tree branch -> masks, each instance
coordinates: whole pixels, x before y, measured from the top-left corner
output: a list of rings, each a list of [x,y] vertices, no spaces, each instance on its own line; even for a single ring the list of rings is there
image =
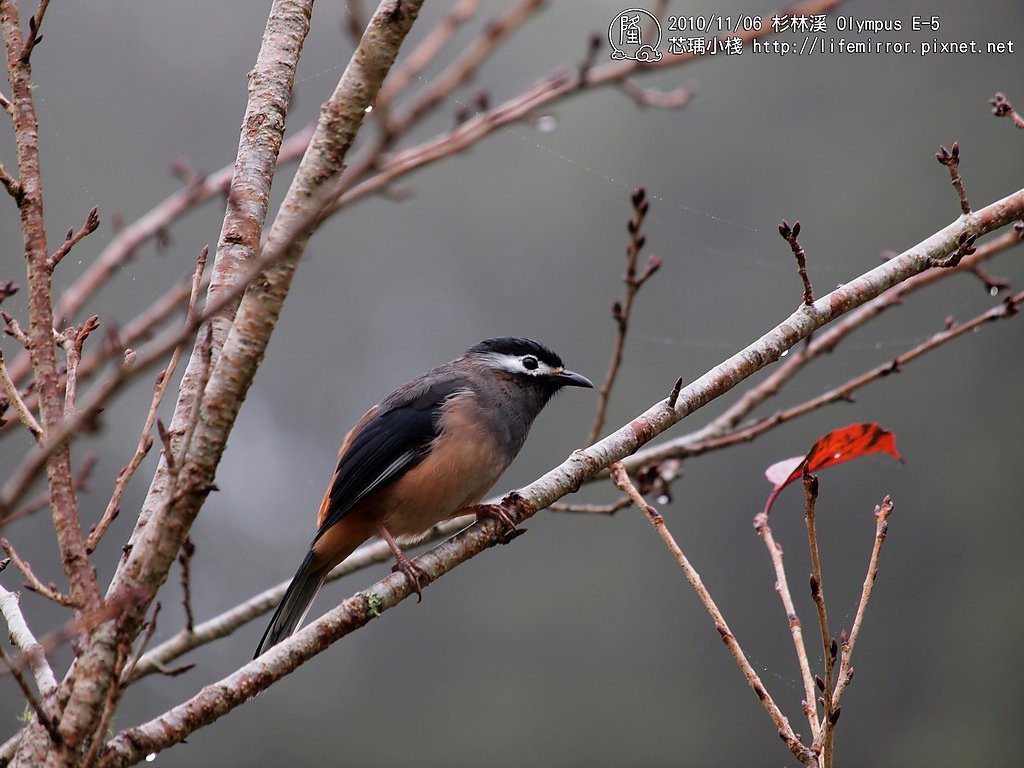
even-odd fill
[[[810,667],[805,644],[803,639],[801,622],[796,612],[789,588],[783,562],[783,550],[780,544],[775,540],[768,523],[768,513],[763,511],[757,514],[754,519],[754,527],[763,540],[770,556],[775,574],[775,589],[782,601],[801,673],[804,690],[803,708],[811,729],[813,739],[817,738],[820,726],[815,705],[815,686]]]
[[[30,43],[24,43],[17,8],[12,0],[0,0],[0,24],[7,61],[11,95],[21,194],[17,198],[27,266],[29,317],[29,352],[40,405],[41,427],[46,436],[64,416],[53,335],[54,321],[51,299],[51,277],[43,211],[42,185],[40,169],[38,123],[33,97],[29,58],[46,5],[46,0],[42,2],[30,28]],[[87,558],[80,526],[77,499],[74,489],[69,445],[61,443],[47,463],[52,515],[63,565],[75,604],[84,608],[98,606],[100,598],[95,576]]]
[[[656,257],[649,257],[643,272],[639,274],[637,270],[639,255],[646,242],[642,226],[650,205],[643,188],[637,188],[632,195],[633,214],[627,224],[629,242],[626,251],[627,262],[624,276],[625,290],[623,298],[613,303],[612,316],[616,324],[616,334],[612,356],[606,376],[599,390],[599,400],[595,417],[588,439],[588,444],[594,443],[598,438],[605,421],[609,398],[622,362],[624,347],[635,297],[640,288],[661,266],[661,260]]]
[[[842,340],[891,307],[901,304],[906,297],[916,291],[959,272],[971,271],[984,261],[1022,242],[1021,233],[1014,229],[978,247],[974,254],[964,258],[955,269],[930,269],[896,285],[873,300],[858,308],[814,338],[810,344],[787,356],[786,360],[762,381],[747,391],[721,415],[700,429],[638,452],[624,461],[629,471],[634,472],[644,465],[656,463],[668,458],[690,456],[690,449],[715,438],[725,438],[747,416],[763,402],[776,394],[811,361],[834,350]],[[959,246],[958,234],[954,249]]]
[[[45,650],[28,627],[20,608],[18,595],[0,585],[0,610],[6,621],[12,642],[24,655],[33,674],[39,694],[45,699],[57,689],[57,681],[45,655]]]
[[[832,703],[834,709],[838,707],[842,694],[852,678],[853,669],[851,663],[853,652],[860,630],[878,571],[877,566],[882,546],[886,538],[888,526],[888,518],[893,509],[893,503],[887,495],[880,505],[875,507],[876,533],[867,571],[852,630],[847,640],[842,643],[842,652],[841,663]]]
[[[777,727],[780,736],[800,762],[808,766],[816,766],[816,758],[802,743],[756,673],[697,572],[690,563],[665,525],[663,516],[647,503],[630,479],[623,465],[617,462],[610,466],[612,482],[628,495],[636,506],[642,510],[684,572],[687,579],[710,615],[721,638],[765,709]]]
[[[662,401],[598,443],[573,453],[566,461],[504,501],[511,517],[517,524],[571,492],[605,468],[637,450],[642,445],[773,361],[814,331],[877,296],[894,285],[928,268],[929,259],[954,251],[963,227],[982,234],[1010,223],[1024,212],[1024,189],[962,218],[896,257],[817,300],[812,306],[803,306],[762,337],[679,391],[674,409]],[[109,742],[101,765],[124,766],[181,741],[196,729],[209,724],[286,675],[342,637],[360,627],[410,595],[412,589],[403,574],[393,574],[344,602],[271,650],[152,721],[123,732]],[[417,559],[427,584],[500,541],[497,523],[488,520],[476,523]]]
[[[2,351],[0,351],[0,390],[6,398],[8,404],[13,407],[18,418],[31,434],[38,444],[43,442],[43,430],[20,394],[17,386],[9,374]]]

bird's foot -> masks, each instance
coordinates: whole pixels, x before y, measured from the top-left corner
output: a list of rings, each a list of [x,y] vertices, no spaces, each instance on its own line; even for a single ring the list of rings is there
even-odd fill
[[[417,595],[417,603],[421,602],[422,598],[422,594],[421,590],[428,577],[426,571],[409,559],[409,557],[399,550],[396,553],[396,564],[391,568],[392,572],[400,572],[405,575],[410,584]]]
[[[507,544],[520,535],[526,532],[526,528],[518,528],[510,513],[500,504],[478,504],[473,508],[478,520],[491,519],[496,521],[498,525],[498,536],[500,544]]]

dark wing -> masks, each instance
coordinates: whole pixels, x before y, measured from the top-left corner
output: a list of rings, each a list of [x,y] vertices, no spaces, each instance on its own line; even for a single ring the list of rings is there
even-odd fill
[[[466,390],[462,377],[440,377],[433,372],[411,382],[382,401],[377,411],[348,442],[348,447],[339,458],[339,463],[325,501],[326,509],[314,542],[339,521],[363,498],[396,480],[419,463],[425,456],[429,445],[438,435],[441,410],[446,401]]]

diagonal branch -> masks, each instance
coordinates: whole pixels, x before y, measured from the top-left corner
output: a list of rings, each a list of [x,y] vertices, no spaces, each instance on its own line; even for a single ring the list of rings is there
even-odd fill
[[[715,438],[724,438],[737,427],[744,418],[765,401],[776,394],[811,361],[834,350],[842,340],[888,309],[901,304],[906,296],[958,272],[973,271],[979,264],[1006,250],[1022,243],[1021,233],[1015,228],[977,248],[976,252],[963,258],[957,267],[945,270],[935,269],[922,272],[899,284],[852,312],[813,339],[810,344],[791,354],[759,384],[746,392],[721,415],[699,430],[645,449],[630,457],[624,462],[630,471],[636,471],[640,466],[660,461],[666,458],[689,455],[690,448]],[[953,252],[960,246],[957,238]]]
[[[808,766],[816,766],[816,758],[802,743],[753,668],[699,575],[681,549],[665,524],[663,516],[646,501],[632,482],[624,467],[619,461],[610,466],[612,480],[618,488],[626,493],[637,507],[644,513],[678,563],[714,622],[717,631],[753,690],[778,729],[780,736],[800,762]]]
[[[593,446],[575,451],[566,461],[504,501],[508,512],[517,525],[571,492],[612,464],[636,451],[639,447],[780,357],[814,331],[928,267],[929,260],[954,251],[964,226],[981,234],[1009,224],[1024,212],[1024,189],[1012,195],[960,219],[905,252],[818,299],[811,307],[803,306],[756,341],[679,391],[674,409],[663,400]],[[350,598],[285,641],[217,683],[206,686],[192,698],[151,721],[118,734],[108,744],[102,760],[104,768],[130,764],[181,741],[197,729],[211,723],[288,674],[344,636],[361,627],[412,594],[408,580],[398,572]],[[427,584],[499,542],[499,526],[489,520],[476,523],[417,559]]]

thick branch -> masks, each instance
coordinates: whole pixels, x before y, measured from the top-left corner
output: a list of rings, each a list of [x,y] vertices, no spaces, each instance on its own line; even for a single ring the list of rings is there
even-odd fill
[[[312,0],[274,0],[257,61],[250,78],[249,95],[224,222],[208,294],[211,303],[217,299],[223,285],[233,283],[258,248],[273,178],[280,149],[296,66],[309,28]],[[88,648],[77,660],[75,679],[61,723],[61,734],[73,749],[90,738],[103,738],[104,734],[94,732],[102,712],[112,707],[117,693],[123,642],[117,628],[108,622],[92,634]],[[209,343],[197,342],[180,390],[171,429],[187,429],[193,413],[198,409],[196,383],[209,372]],[[165,578],[170,564],[157,563],[149,579],[117,584],[117,576],[110,597],[116,602],[119,595],[140,594],[148,596],[133,607],[122,626],[129,641],[137,632],[149,602]],[[155,476],[132,541],[137,551],[153,554],[136,539],[155,505],[165,503],[166,462],[162,462]],[[224,334],[234,307],[225,304],[220,315],[209,319]],[[204,498],[210,487],[209,481],[201,484],[200,498]]]
[[[18,595],[0,586],[0,610],[6,621],[11,639],[14,644],[27,659],[35,679],[38,692],[45,699],[57,689],[57,681],[45,655],[44,647],[38,642],[26,623],[20,608]]]

